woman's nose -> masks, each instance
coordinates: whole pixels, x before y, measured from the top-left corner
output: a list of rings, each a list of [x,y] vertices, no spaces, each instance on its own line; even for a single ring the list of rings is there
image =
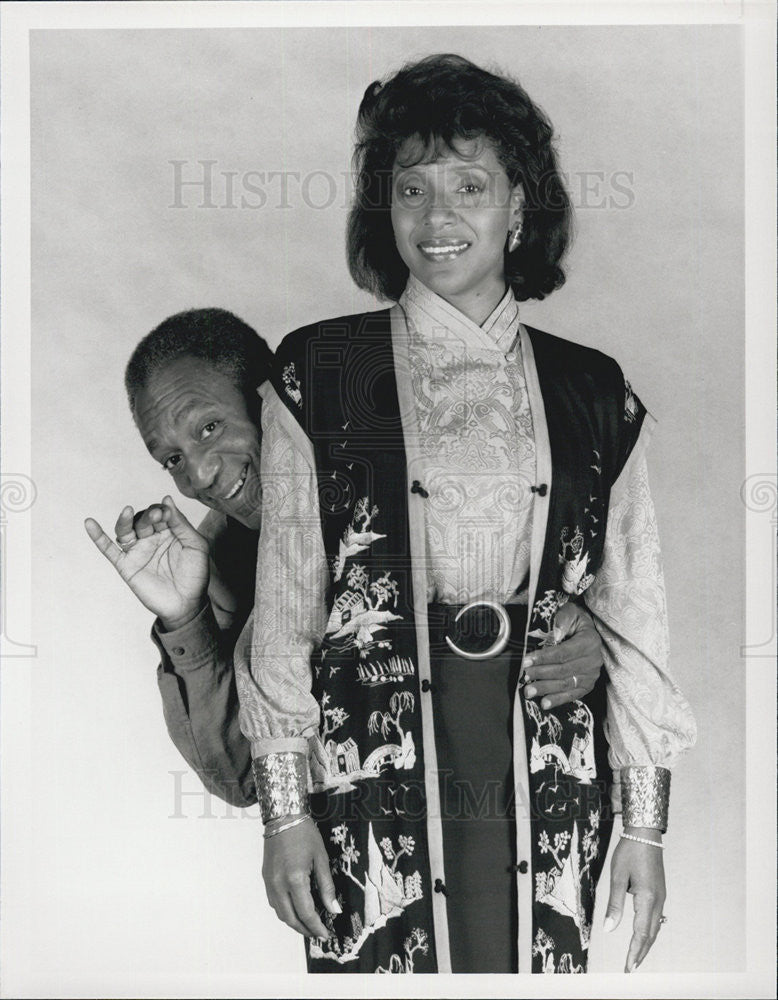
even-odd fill
[[[429,226],[441,226],[455,223],[456,217],[456,213],[453,206],[445,195],[439,195],[430,199],[425,207],[424,220],[425,224]]]
[[[196,491],[203,491],[209,489],[215,481],[221,468],[221,463],[218,455],[206,450],[200,453],[189,456],[188,463],[189,482]]]

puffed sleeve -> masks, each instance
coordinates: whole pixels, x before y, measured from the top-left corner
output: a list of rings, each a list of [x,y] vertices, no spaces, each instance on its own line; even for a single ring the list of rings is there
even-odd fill
[[[312,692],[311,654],[322,639],[326,625],[327,563],[321,533],[316,479],[310,445],[279,399],[269,382],[262,387],[262,524],[257,559],[257,581],[250,666],[236,664],[241,728],[251,744],[262,814],[265,821],[285,813],[300,811],[305,797],[307,738],[318,730],[320,711]]]
[[[656,516],[649,488],[645,451],[654,420],[647,415],[639,440],[613,488],[609,508],[603,561],[584,597],[602,639],[607,676],[609,762],[614,770],[614,810],[622,810],[624,826],[667,828],[670,771],[682,753],[696,742],[696,726],[691,709],[670,672],[666,600]]]

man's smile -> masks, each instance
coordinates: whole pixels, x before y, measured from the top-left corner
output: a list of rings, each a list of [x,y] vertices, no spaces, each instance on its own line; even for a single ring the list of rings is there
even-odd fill
[[[227,493],[221,499],[225,501],[234,499],[241,491],[245,483],[248,473],[248,462],[243,468],[239,477],[233,484]]]

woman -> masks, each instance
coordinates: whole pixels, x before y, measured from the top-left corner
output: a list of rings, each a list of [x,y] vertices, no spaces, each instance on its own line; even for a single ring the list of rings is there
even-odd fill
[[[274,384],[263,389],[263,517],[251,671],[238,671],[243,731],[250,740],[267,839],[263,870],[271,904],[289,925],[308,935],[311,971],[585,971],[596,885],[609,843],[611,777],[624,827],[613,858],[608,926],[619,922],[627,889],[635,895],[635,925],[625,971],[638,967],[659,932],[665,895],[661,842],[667,823],[670,765],[694,739],[694,719],[666,669],[664,592],[643,454],[652,422],[615,362],[601,354],[520,325],[517,301],[543,297],[560,286],[571,217],[545,118],[519,86],[455,56],[431,56],[368,88],[358,113],[357,196],[349,221],[349,264],[356,284],[398,304],[388,310],[325,321],[290,334],[277,351]],[[564,609],[585,600],[604,640],[608,678],[586,690],[575,673],[550,679],[542,665]],[[315,912],[309,885],[313,873],[324,908]]]

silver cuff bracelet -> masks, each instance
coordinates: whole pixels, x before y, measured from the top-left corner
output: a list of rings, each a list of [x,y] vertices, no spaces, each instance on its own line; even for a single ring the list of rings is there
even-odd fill
[[[303,752],[286,751],[277,753],[271,753],[253,760],[253,765],[262,821],[265,824],[282,816],[295,815],[308,812],[307,757]]]
[[[668,819],[671,772],[667,768],[655,766],[632,766],[620,768],[622,813],[622,823],[624,827],[641,827],[657,829],[663,832],[667,829]]]

